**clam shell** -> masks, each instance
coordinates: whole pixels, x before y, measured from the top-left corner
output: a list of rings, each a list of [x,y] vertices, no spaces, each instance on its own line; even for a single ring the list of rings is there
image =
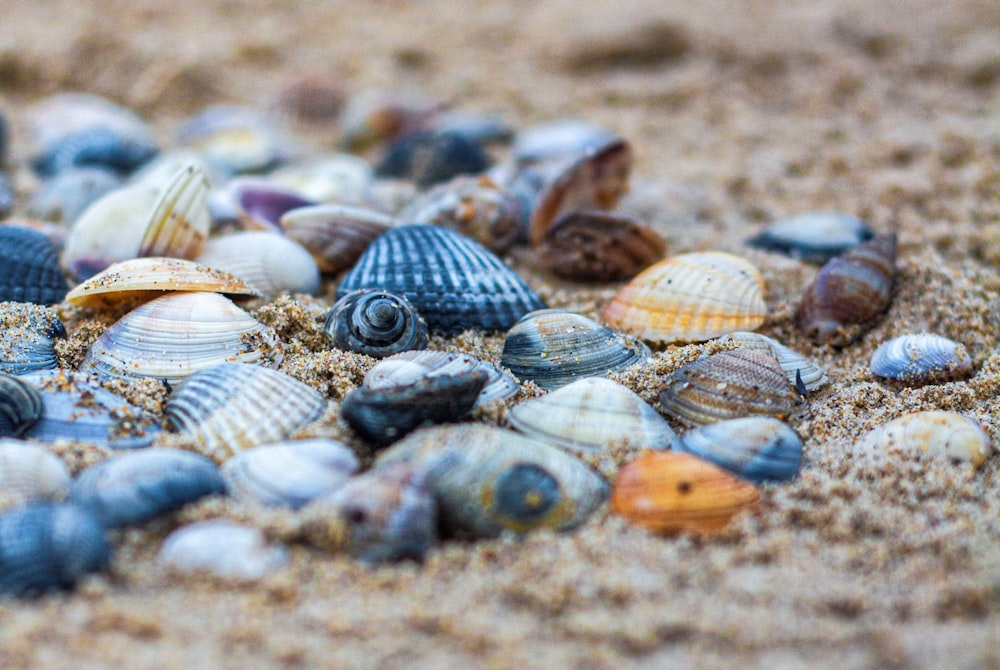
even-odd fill
[[[504,399],[517,395],[520,386],[514,379],[494,366],[486,362],[465,354],[427,350],[414,350],[400,353],[384,359],[371,368],[364,378],[364,386],[373,390],[410,385],[428,376],[459,376],[466,375],[478,370],[485,372],[489,380],[477,397],[475,407],[479,407],[499,399]]]
[[[258,446],[236,454],[225,462],[221,470],[230,495],[272,506],[280,506],[298,509],[314,499],[330,493],[344,484],[359,467],[359,462],[353,451],[345,444],[329,439],[313,439],[309,440],[290,441]]]
[[[293,209],[281,217],[280,224],[286,235],[300,244],[311,253],[321,273],[336,274],[351,267],[360,257],[374,240],[396,223],[395,217],[370,209],[329,204]]]
[[[176,129],[177,139],[180,144],[195,149],[209,165],[228,174],[263,172],[286,160],[288,143],[275,126],[255,109],[240,106],[219,104],[210,106],[181,123]]]
[[[308,161],[295,163],[270,173],[269,177],[277,184],[293,189],[308,199],[316,202],[361,204],[364,200],[365,191],[374,179],[372,167],[366,160],[348,153],[333,153]]]
[[[648,268],[626,285],[604,309],[603,318],[611,326],[639,336],[643,340],[659,343],[694,342],[712,339],[736,330],[751,330],[763,324],[767,311],[763,296],[764,280],[756,268],[746,260],[723,252],[700,252],[670,257]]]
[[[805,213],[778,220],[759,234],[747,240],[747,244],[754,247],[777,251],[806,262],[823,263],[872,238],[874,233],[865,221],[843,213],[818,211]]]
[[[585,522],[607,498],[608,488],[604,480],[579,460],[559,449],[524,437],[510,431],[479,424],[462,424],[456,426],[434,427],[415,432],[384,452],[377,461],[377,467],[398,462],[408,462],[425,471],[438,502],[442,520],[447,526],[482,537],[495,537],[505,530],[523,533],[539,528],[569,530]]]
[[[755,505],[760,495],[752,484],[742,481],[715,465],[689,454],[660,451],[649,451],[642,454],[622,468],[615,480],[611,495],[611,512],[658,534],[672,534],[680,532],[709,533],[724,530],[736,514]]]
[[[2,373],[0,373],[0,437],[17,437],[23,435],[41,418],[44,406],[41,394],[37,389],[21,378]]]
[[[565,310],[547,309],[530,313],[521,318],[507,333],[502,354],[502,364],[520,379],[533,381],[543,389],[554,389],[585,377],[604,375],[609,372],[622,370],[648,359],[652,355],[648,347],[634,338],[597,323],[579,314]]]
[[[947,459],[954,462],[968,463],[974,468],[978,468],[996,451],[989,436],[977,422],[958,413],[945,411],[923,411],[902,416],[874,429],[862,437],[854,448],[854,452],[878,459],[886,457],[895,458],[924,454]]]
[[[154,157],[159,150],[157,146],[144,140],[137,140],[106,126],[93,126],[63,137],[49,145],[44,152],[33,160],[33,167],[42,176],[55,176],[72,169],[87,166],[113,170],[121,174],[128,174]]]
[[[72,588],[84,575],[102,570],[111,560],[111,550],[100,524],[92,514],[74,505],[43,503],[34,503],[13,508],[0,515],[0,593],[18,596],[32,595],[51,590]]]
[[[347,294],[336,302],[328,314],[324,324],[324,331],[333,346],[345,350],[364,354],[377,358],[382,358],[407,350],[422,349],[427,345],[428,335],[426,323],[405,297],[385,291],[361,289]]]
[[[736,342],[742,347],[771,353],[778,361],[792,385],[803,395],[807,392],[820,388],[827,383],[827,374],[803,355],[789,348],[772,338],[758,333],[745,331],[737,331],[724,336],[719,340]]]
[[[321,416],[327,404],[323,396],[307,385],[285,374],[260,366],[226,363],[201,370],[185,378],[168,399],[165,410],[168,425],[194,442],[198,451],[221,463],[234,454],[251,447],[285,439]]]
[[[223,519],[212,519],[184,526],[173,531],[164,541],[157,558],[159,564],[168,569],[183,573],[198,572],[226,579],[245,580],[257,580],[287,564],[289,558],[288,549],[281,545],[269,544],[260,529],[239,525]]]
[[[589,121],[574,119],[560,119],[525,128],[518,133],[511,151],[518,163],[541,163],[574,159],[587,153],[595,151],[616,139],[615,133],[604,127]]]
[[[739,349],[706,356],[684,366],[666,379],[659,396],[661,412],[687,425],[697,426],[724,420],[759,415],[783,418],[798,414],[802,408],[799,400],[792,391],[787,378],[779,363],[771,354],[755,350]]]
[[[0,371],[19,375],[38,370],[50,369],[57,366],[58,360],[54,349],[55,339],[67,337],[65,328],[54,312],[47,308],[28,303],[0,302]]]
[[[279,186],[267,180],[243,178],[235,187],[236,197],[243,212],[257,221],[261,222],[268,228],[277,230],[281,219],[286,213],[297,208],[308,207],[317,204],[301,196],[293,190]]]
[[[404,295],[426,320],[431,330],[454,335],[467,328],[486,330],[505,330],[526,313],[544,306],[541,300],[517,274],[492,253],[474,241],[450,230],[436,226],[417,224],[393,228],[376,239],[340,283],[337,290],[338,299],[351,291],[363,288],[381,289]]]
[[[110,327],[92,344],[80,372],[99,374],[103,378],[133,379],[150,377],[174,383],[195,372],[225,362],[256,363],[276,368],[283,358],[284,346],[272,329],[258,322],[226,298],[215,293],[183,292],[169,294],[146,303],[131,311]]]
[[[666,252],[666,245],[660,236],[651,229],[628,217],[593,211],[571,211],[559,217],[548,229],[539,243],[542,260],[545,266],[559,277],[579,281],[614,281],[630,279],[647,267],[663,258]]]
[[[115,456],[87,468],[75,479],[70,490],[70,500],[77,505],[90,509],[105,527],[118,527],[139,524],[178,509],[205,496],[225,493],[225,484],[215,464],[203,456],[179,449],[150,448],[131,451]]]
[[[60,500],[66,497],[69,491],[71,479],[68,469],[62,460],[46,449],[24,441],[9,439],[0,439],[0,498],[21,502],[40,500]]]
[[[621,384],[605,378],[588,378],[579,380],[538,398],[521,403],[509,410],[508,419],[511,427],[533,439],[574,452],[592,453],[620,445],[630,450],[647,449],[668,449],[677,443],[677,436],[665,420],[636,394]]]
[[[152,208],[138,252],[138,256],[160,256],[192,259],[200,253],[209,233],[211,221],[208,205],[209,184],[200,164],[192,162],[181,167],[166,184]]]
[[[259,291],[269,301],[282,293],[303,293],[313,295],[318,292],[320,279],[319,271],[311,255],[301,245],[279,233],[260,231],[245,231],[214,238],[208,242],[196,260],[200,263],[231,273]]]
[[[911,383],[937,382],[958,379],[968,376],[973,370],[973,361],[964,346],[942,336],[926,333],[902,335],[879,346],[872,355],[870,362],[870,369],[875,376]]]
[[[0,301],[22,302],[49,305],[62,302],[69,288],[62,271],[56,247],[43,233],[20,226],[0,226],[0,267],[4,268],[0,276]]]
[[[717,465],[743,479],[756,483],[772,481],[782,482],[794,479],[799,474],[803,447],[801,439],[793,429],[779,420],[768,417],[748,417],[714,423],[697,428],[684,434],[674,450],[692,454]]]
[[[419,130],[403,135],[392,142],[376,165],[374,174],[378,177],[391,177],[407,179],[416,183],[419,188],[426,188],[464,174],[477,174],[486,170],[490,164],[489,157],[478,143],[458,133],[427,130]]]

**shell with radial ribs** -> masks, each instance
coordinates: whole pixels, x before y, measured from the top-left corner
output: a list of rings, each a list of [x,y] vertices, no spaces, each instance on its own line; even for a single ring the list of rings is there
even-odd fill
[[[854,448],[855,454],[876,460],[888,458],[911,458],[922,454],[957,462],[970,464],[974,468],[980,468],[995,450],[992,440],[979,423],[961,414],[947,411],[923,411],[905,415],[871,430],[861,438]]]
[[[871,356],[870,369],[874,375],[913,384],[939,382],[960,379],[973,373],[973,361],[964,346],[942,336],[926,333],[900,336],[880,345]]]
[[[377,237],[396,224],[396,218],[373,209],[335,204],[325,204],[291,210],[282,216],[280,224],[286,235],[300,244],[312,255],[320,271],[327,274],[336,274],[351,267]]]
[[[324,332],[334,347],[371,356],[375,358],[383,358],[403,351],[423,349],[428,343],[428,333],[426,323],[404,296],[380,290],[362,289],[347,294],[336,302],[328,313],[324,325]]]
[[[233,274],[260,292],[266,299],[271,300],[283,293],[301,293],[315,295],[319,289],[320,277],[319,270],[310,253],[295,241],[278,232],[260,231],[244,231],[213,238],[206,243],[202,252],[196,259],[199,263]]]
[[[374,390],[408,385],[426,377],[439,376],[464,376],[476,371],[483,371],[487,376],[487,383],[477,397],[474,407],[479,407],[497,400],[504,400],[518,394],[520,387],[512,377],[491,364],[466,354],[428,350],[413,350],[400,353],[381,360],[369,370],[364,379],[364,386]]]
[[[0,302],[0,371],[18,375],[38,370],[56,368],[58,360],[55,350],[55,339],[66,338],[66,329],[52,309],[29,303]]]
[[[662,259],[666,252],[666,244],[656,232],[629,217],[598,211],[572,211],[560,216],[549,228],[540,242],[540,253],[544,265],[556,275],[568,279],[580,281],[615,281],[631,279],[645,268]]]
[[[4,268],[0,276],[0,301],[6,301],[52,305],[62,301],[68,290],[68,284],[60,266],[58,249],[43,233],[18,225],[0,226],[0,267]]]
[[[815,363],[800,353],[791,349],[774,339],[759,333],[746,331],[737,331],[721,337],[719,341],[733,341],[741,347],[771,353],[778,361],[792,385],[803,395],[807,392],[813,391],[827,384],[827,375]]]
[[[41,417],[44,410],[44,404],[40,391],[21,378],[4,373],[0,373],[0,437],[19,437],[29,430]]]
[[[709,424],[692,430],[684,434],[675,450],[693,454],[725,469],[742,479],[756,483],[789,481],[797,476],[800,469],[803,447],[801,439],[795,431],[785,423],[770,417],[747,417]]]

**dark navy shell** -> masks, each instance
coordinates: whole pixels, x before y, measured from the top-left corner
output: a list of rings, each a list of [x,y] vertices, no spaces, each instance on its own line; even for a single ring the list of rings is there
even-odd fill
[[[376,176],[405,178],[414,181],[422,189],[463,174],[477,174],[486,170],[490,164],[489,157],[478,143],[458,133],[433,131],[417,131],[400,137],[388,148],[375,170]]]
[[[52,176],[70,168],[84,166],[94,166],[109,169],[122,174],[128,174],[154,157],[159,152],[157,147],[141,138],[125,135],[120,130],[101,125],[96,125],[65,136],[47,146],[42,154],[35,159],[34,168],[41,176]]]
[[[38,421],[42,414],[44,406],[41,394],[37,389],[18,377],[6,374],[0,374],[0,437],[4,438],[21,436],[33,425]]]
[[[56,247],[44,234],[22,226],[1,226],[0,231],[0,268],[4,269],[0,275],[0,301],[25,302],[47,305],[61,302],[68,291],[68,284],[61,268]]]

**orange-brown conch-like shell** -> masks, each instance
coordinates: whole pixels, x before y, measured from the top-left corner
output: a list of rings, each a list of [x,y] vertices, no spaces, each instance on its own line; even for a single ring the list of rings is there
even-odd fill
[[[672,534],[680,532],[709,533],[724,530],[737,513],[754,505],[759,497],[757,489],[751,484],[734,477],[717,466],[692,455],[666,451],[647,451],[623,467],[615,479],[610,499],[611,511],[631,522],[659,534]]]
[[[674,256],[649,267],[626,285],[604,309],[603,316],[607,324],[651,342],[664,343],[706,341],[734,331],[755,329],[764,322],[767,310],[763,295],[764,281],[758,270],[746,260],[727,253],[709,251]]]

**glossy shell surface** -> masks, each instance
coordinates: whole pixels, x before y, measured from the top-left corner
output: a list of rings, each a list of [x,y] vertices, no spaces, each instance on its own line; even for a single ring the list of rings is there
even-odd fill
[[[842,213],[817,211],[800,214],[781,219],[770,225],[762,232],[746,241],[750,246],[777,251],[810,263],[823,263],[872,238],[874,234],[866,222],[853,216]]]
[[[538,245],[544,266],[558,276],[577,281],[615,281],[631,279],[645,268],[664,258],[667,245],[655,231],[630,218],[598,211],[573,211],[560,216],[548,229]]]
[[[324,331],[333,346],[340,349],[361,353],[377,358],[382,358],[407,350],[424,349],[428,341],[427,326],[423,319],[404,296],[385,291],[361,289],[344,295],[335,303],[328,314],[324,324]]]
[[[855,452],[875,458],[906,458],[921,454],[969,464],[978,469],[995,450],[992,440],[979,423],[961,414],[945,411],[923,411],[902,416],[874,429],[862,437],[855,447]]]
[[[54,245],[43,233],[20,226],[0,226],[0,267],[4,268],[0,276],[0,301],[23,302],[44,305],[51,305],[62,301],[68,290],[68,284],[60,266],[58,251]]]
[[[781,421],[768,417],[747,417],[710,424],[692,430],[684,434],[675,450],[689,453],[716,464],[742,479],[756,483],[789,481],[797,476],[800,469],[803,447],[801,439],[793,429]]]
[[[945,337],[927,333],[900,336],[880,345],[871,356],[870,367],[873,374],[879,377],[915,384],[930,382],[940,382],[963,378],[971,374],[973,370],[972,359],[964,346]]]
[[[827,383],[827,374],[813,362],[799,352],[793,350],[774,339],[759,333],[744,331],[737,331],[724,336],[719,340],[736,342],[741,347],[771,353],[778,361],[792,385],[803,395],[822,387]]]
[[[289,558],[288,549],[281,545],[269,543],[260,530],[252,527],[239,525],[223,519],[213,519],[199,522],[181,527],[172,532],[163,543],[157,559],[159,564],[165,568],[182,573],[202,573],[225,579],[244,580],[250,581],[259,579],[287,564]]]
[[[36,388],[20,378],[0,372],[0,437],[19,437],[29,430],[41,417],[44,410],[44,405],[41,394]]]
[[[325,204],[291,210],[281,217],[280,224],[286,235],[300,244],[312,255],[320,271],[329,274],[336,274],[351,267],[377,237],[396,224],[396,218],[376,210],[353,206]]]
[[[200,263],[232,274],[259,291],[269,301],[282,293],[303,293],[314,295],[319,290],[320,274],[315,262],[309,252],[296,242],[277,232],[257,231],[247,231],[234,233],[211,239],[196,260]]]
[[[450,376],[468,375],[474,371],[486,372],[487,377],[486,385],[479,393],[475,405],[477,407],[499,400],[510,398],[518,393],[519,385],[514,379],[491,364],[468,355],[464,354],[431,350],[415,350],[400,353],[382,360],[370,369],[364,380],[364,386],[373,389],[383,389],[411,384],[423,378],[441,375]]]

